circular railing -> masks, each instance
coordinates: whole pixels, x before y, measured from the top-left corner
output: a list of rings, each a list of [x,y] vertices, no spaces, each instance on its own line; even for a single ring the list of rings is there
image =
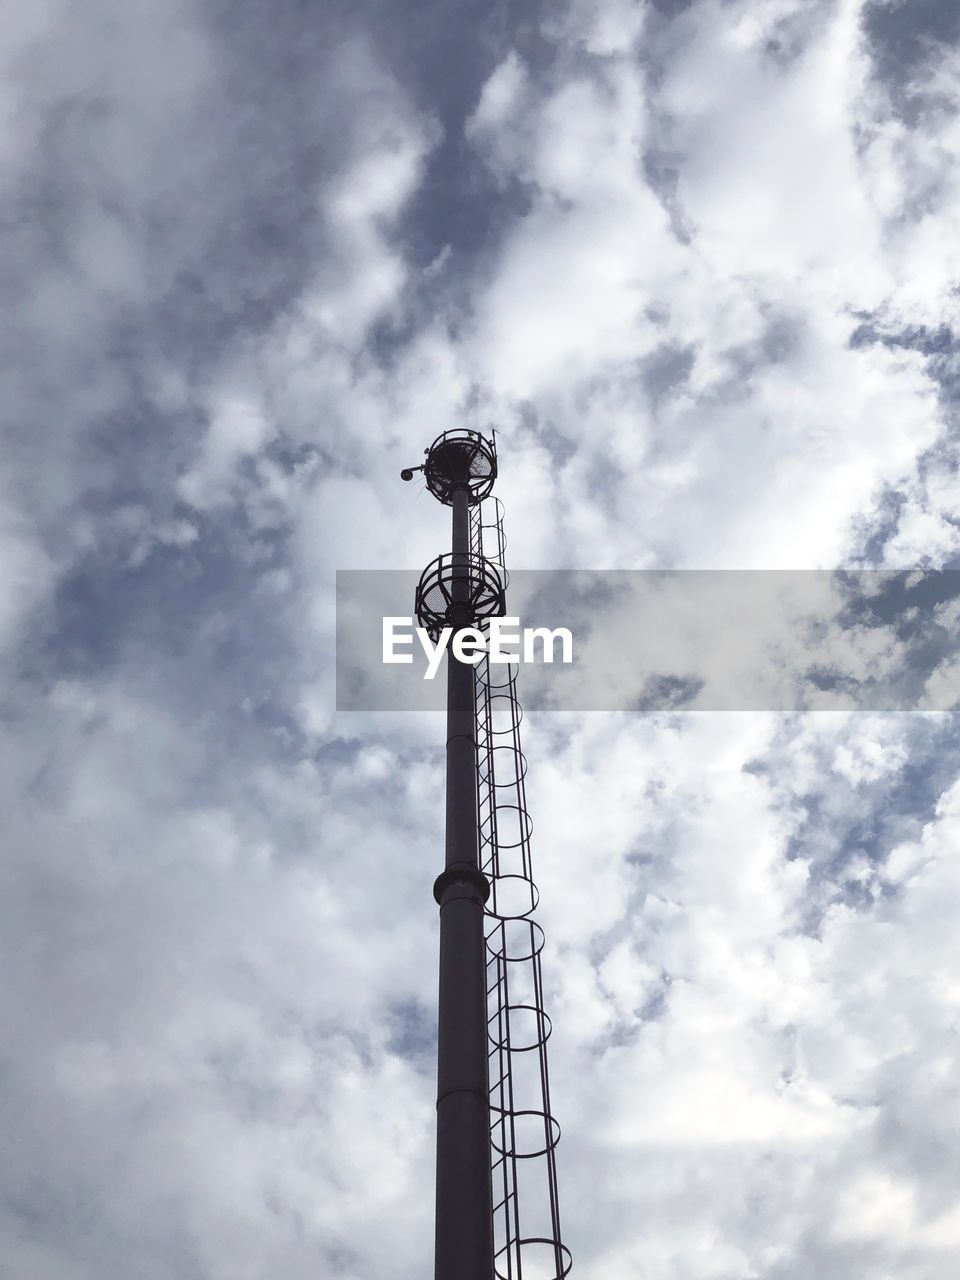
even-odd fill
[[[415,607],[419,624],[435,641],[444,628],[480,627],[492,617],[503,616],[505,609],[504,587],[498,570],[481,555],[464,552],[442,554],[430,563],[422,573],[416,592]]]
[[[493,445],[478,432],[467,429],[456,429],[442,433],[426,451],[426,461],[423,468],[425,480],[431,493],[444,504],[451,505],[454,493],[459,489],[467,488],[470,504],[479,503],[491,493],[497,473],[496,456]]]

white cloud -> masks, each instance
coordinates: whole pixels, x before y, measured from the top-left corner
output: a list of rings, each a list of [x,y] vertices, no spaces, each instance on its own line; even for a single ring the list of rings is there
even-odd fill
[[[601,952],[590,995],[588,951],[558,947],[554,920],[546,958],[559,1011],[569,988],[583,993],[572,1031],[565,1015],[557,1019],[551,1068],[555,1097],[578,1099],[561,1154],[565,1188],[577,1204],[588,1193],[583,1169],[605,1170],[596,1238],[569,1209],[566,1221],[603,1276],[637,1265],[652,1274],[728,1275],[704,1241],[716,1241],[748,1274],[778,1260],[787,1275],[840,1264],[847,1241],[871,1241],[879,1251],[871,1265],[881,1275],[887,1258],[913,1258],[905,1273],[944,1275],[950,1236],[949,1175],[934,1147],[949,1071],[930,1070],[927,1063],[950,1060],[949,1031],[955,1008],[947,932],[934,925],[920,944],[916,932],[937,894],[936,920],[950,919],[957,890],[954,860],[937,855],[949,844],[956,803],[945,797],[916,844],[926,855],[897,897],[865,907],[834,906],[817,937],[799,931],[807,877],[782,857],[791,815],[771,804],[782,782],[741,772],[744,762],[765,755],[758,717],[710,716],[621,733],[602,751],[605,730],[585,728],[585,758],[596,762],[583,794],[605,784],[604,762],[615,758],[626,776],[642,779],[646,813],[659,811],[670,826],[638,825],[629,806],[602,799],[602,811],[622,814],[622,832],[638,841],[640,855],[621,900],[620,941]],[[645,973],[664,973],[662,1005],[641,1022],[625,1018],[619,1042],[608,1042],[609,1026],[621,1010],[615,975],[633,948],[642,956]],[[536,836],[552,903],[559,882],[592,875],[591,849],[616,849],[605,832],[594,842],[560,839],[551,824]],[[871,748],[870,726],[813,719],[809,729],[837,754]],[[936,1109],[913,1131],[894,1118],[921,1089]],[[597,885],[588,907],[602,938],[608,926],[595,904],[607,900]],[[893,769],[903,744],[888,723]],[[544,771],[542,744],[535,742],[533,779]],[[889,859],[900,867],[917,865],[905,848]],[[648,1228],[639,1232],[625,1226],[638,1211]],[[564,899],[557,915],[566,922],[576,909]],[[551,766],[568,777],[568,759],[560,755]],[[644,742],[645,765],[636,769],[639,743]]]
[[[202,509],[228,499],[237,467],[246,458],[256,455],[274,434],[269,425],[262,407],[247,397],[227,394],[215,394],[211,408],[209,425],[203,438],[199,458],[177,483],[180,497],[193,506]]]

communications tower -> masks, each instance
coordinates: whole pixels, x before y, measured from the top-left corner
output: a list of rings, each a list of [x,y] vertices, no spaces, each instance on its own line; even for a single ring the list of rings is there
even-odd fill
[[[544,1008],[541,963],[544,933],[532,917],[539,899],[530,860],[531,824],[525,797],[526,760],[520,744],[521,708],[517,697],[515,664],[491,663],[485,651],[474,664],[453,654],[452,640],[447,649],[446,812],[445,865],[433,888],[440,909],[435,1280],[561,1280],[571,1271],[571,1254],[561,1239],[555,1157],[560,1128],[551,1113],[546,1045],[552,1028]],[[503,616],[509,579],[504,562],[503,507],[491,494],[497,474],[496,441],[466,429],[443,432],[425,451],[425,463],[400,473],[405,481],[421,470],[430,493],[452,511],[452,547],[423,571],[416,593],[417,621],[435,640],[443,628],[485,630],[492,617]]]

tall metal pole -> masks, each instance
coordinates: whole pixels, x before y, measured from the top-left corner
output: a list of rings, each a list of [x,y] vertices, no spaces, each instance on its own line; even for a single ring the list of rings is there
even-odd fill
[[[435,882],[434,895],[440,909],[435,1280],[493,1280],[493,1252],[485,953],[483,909],[490,887],[478,864],[475,667],[454,657],[451,645],[447,658],[447,705],[445,869]],[[452,583],[454,602],[469,595],[469,488],[458,484],[452,495],[452,549],[454,568],[463,567]],[[466,625],[469,607],[465,602],[463,616],[454,624]]]
[[[455,656],[452,643],[463,628],[481,628],[506,612],[501,506],[495,501],[492,520],[484,522],[482,503],[490,494],[497,475],[496,443],[469,429],[445,430],[425,452],[426,462],[400,472],[408,482],[419,470],[433,496],[452,509],[452,552],[438,557],[423,570],[416,592],[417,621],[434,640],[448,627],[455,633],[447,651],[447,704],[445,869],[433,885],[440,911],[435,1280],[493,1280],[502,1275],[521,1277],[526,1261],[543,1279],[564,1280],[573,1265],[570,1251],[561,1240],[554,1154],[561,1131],[551,1112],[546,1050],[551,1025],[543,1007],[540,959],[544,933],[531,917],[539,897],[532,876],[524,779],[526,769],[518,733],[520,710],[512,671],[493,674],[486,654],[478,667]],[[484,530],[490,531],[494,555],[484,555]],[[499,813],[513,838],[500,839]],[[492,1172],[497,1171],[498,1203],[493,1206]],[[511,1036],[512,1016],[518,1015],[520,1039]],[[516,1071],[520,1053],[532,1069]],[[526,1176],[521,1198],[520,1161]],[[527,1205],[521,1224],[520,1199]]]

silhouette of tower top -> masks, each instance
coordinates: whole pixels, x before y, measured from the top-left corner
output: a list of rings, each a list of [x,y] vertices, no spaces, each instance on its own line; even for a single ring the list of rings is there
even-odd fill
[[[453,505],[453,495],[460,488],[467,489],[469,505],[479,503],[491,493],[497,474],[497,466],[495,444],[486,440],[479,432],[467,429],[455,429],[444,432],[425,450],[426,460],[420,467],[404,469],[401,473],[403,479],[410,480],[415,470],[422,470],[428,489],[444,505]]]

